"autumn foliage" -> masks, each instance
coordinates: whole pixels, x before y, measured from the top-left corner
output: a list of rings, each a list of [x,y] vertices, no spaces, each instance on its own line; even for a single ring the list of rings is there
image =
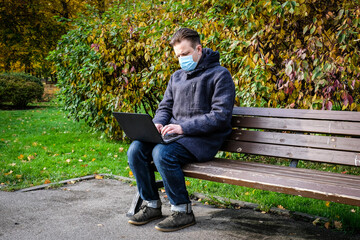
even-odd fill
[[[163,94],[170,76],[179,66],[172,49],[168,43],[173,33],[180,27],[190,27],[200,32],[203,45],[220,52],[222,64],[230,70],[237,88],[237,104],[243,106],[319,109],[360,111],[360,32],[360,0],[328,1],[318,0],[279,1],[272,0],[210,1],[185,1],[137,1],[122,3],[116,3],[100,17],[89,10],[73,22],[74,28],[61,39],[56,50],[51,53],[51,60],[56,64],[61,96],[70,115],[78,119],[83,118],[92,126],[113,136],[119,136],[121,133],[111,115],[113,111],[147,112],[153,114]]]

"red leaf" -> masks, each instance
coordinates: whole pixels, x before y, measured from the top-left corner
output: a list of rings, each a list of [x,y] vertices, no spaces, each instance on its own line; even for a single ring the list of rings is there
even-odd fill
[[[326,108],[327,110],[331,110],[333,105],[331,101],[328,101],[326,104]]]

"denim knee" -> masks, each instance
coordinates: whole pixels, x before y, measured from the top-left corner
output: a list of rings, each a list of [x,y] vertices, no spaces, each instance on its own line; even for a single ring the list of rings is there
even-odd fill
[[[159,144],[155,146],[152,152],[153,161],[157,168],[162,167],[165,165],[163,164],[168,164],[169,162],[165,160],[168,153],[166,146],[162,144]]]
[[[129,147],[129,148],[127,152],[128,160],[128,164],[131,166],[136,157],[139,153],[139,151],[141,143],[138,141],[133,141]]]

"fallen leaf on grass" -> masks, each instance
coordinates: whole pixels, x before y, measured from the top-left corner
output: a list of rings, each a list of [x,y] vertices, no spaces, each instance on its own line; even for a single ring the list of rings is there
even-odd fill
[[[325,226],[326,229],[329,229],[330,225],[330,222],[326,222],[324,226]]]
[[[351,209],[352,214],[353,213],[356,213],[356,210],[355,209]]]
[[[72,161],[69,159],[67,159],[66,162],[69,163]]]
[[[190,181],[185,181],[186,186],[190,186],[191,182],[190,184]]]
[[[330,202],[328,201],[325,202],[326,207],[330,207]]]
[[[52,182],[48,179],[47,178],[44,182],[44,184],[48,184]]]
[[[282,205],[278,205],[277,208],[284,210],[285,209]]]
[[[134,177],[133,172],[131,171],[129,171],[129,177]]]
[[[95,161],[97,159],[93,158],[92,161]]]
[[[119,152],[123,152],[124,148],[122,147],[120,147],[119,150]]]
[[[18,157],[18,159],[22,160],[24,157],[23,153],[22,155],[21,153]]]
[[[316,218],[312,223],[314,224],[312,225],[316,225],[320,222],[320,218]]]
[[[16,178],[20,179],[22,176],[23,175],[18,174],[17,173]]]
[[[12,174],[13,172],[11,169],[8,173],[4,173],[5,176]]]
[[[17,164],[15,163],[12,163],[8,165],[12,166],[15,166]]]
[[[104,178],[104,176],[99,175],[95,175],[95,179],[98,179],[99,180]]]
[[[334,221],[334,224],[335,228],[339,230],[342,229],[342,223],[339,221]]]

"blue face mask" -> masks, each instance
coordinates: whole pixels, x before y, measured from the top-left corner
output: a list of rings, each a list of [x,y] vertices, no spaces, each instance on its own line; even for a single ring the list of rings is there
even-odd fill
[[[198,63],[193,61],[193,57],[192,55],[188,55],[188,56],[179,57],[179,62],[182,69],[186,71],[191,71],[195,69],[197,65],[197,64]]]

